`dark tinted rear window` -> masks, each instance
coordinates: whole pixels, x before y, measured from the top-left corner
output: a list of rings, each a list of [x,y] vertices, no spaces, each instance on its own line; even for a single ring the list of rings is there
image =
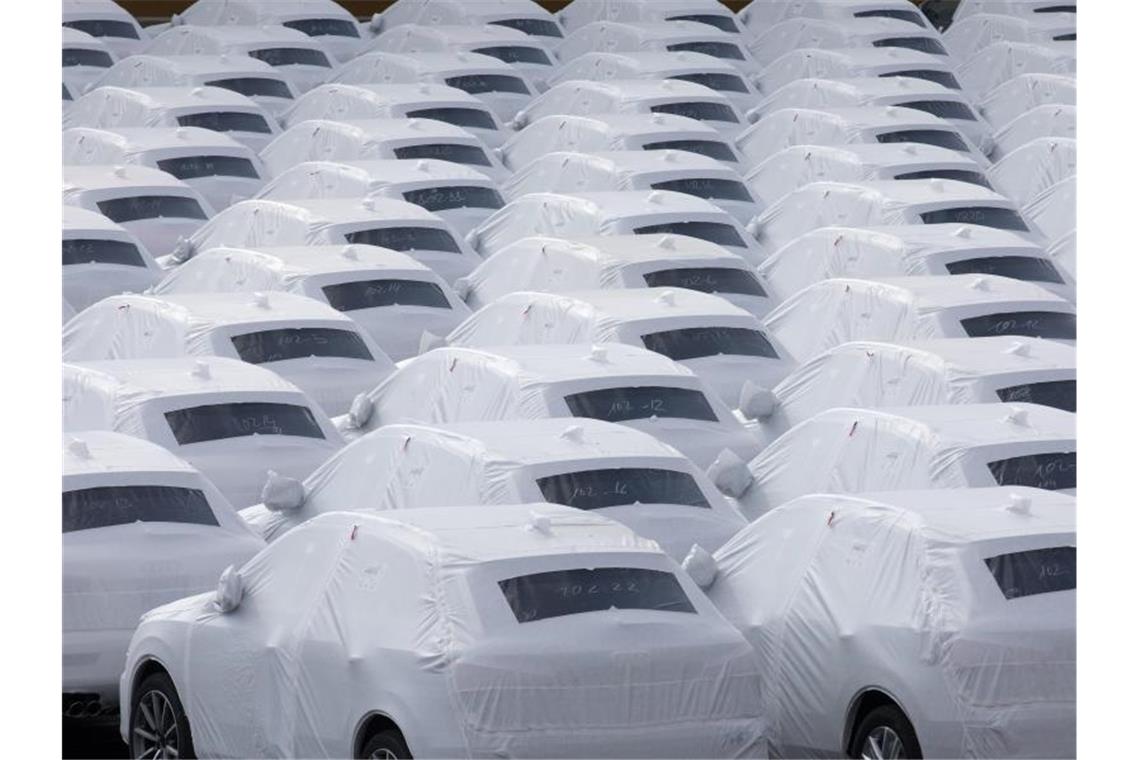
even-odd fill
[[[491,166],[490,162],[482,148],[468,145],[439,143],[440,144],[425,144],[400,147],[392,149],[397,158],[404,159],[427,158],[443,160],[466,165]]]
[[[460,253],[460,249],[451,234],[442,229],[422,227],[386,227],[352,232],[345,234],[347,242],[353,244],[364,244],[380,246],[403,252],[422,250]]]
[[[933,38],[921,37],[897,37],[880,39],[872,42],[873,46],[879,48],[905,48],[935,55],[948,55],[947,51],[939,41]]]
[[[158,168],[180,179],[189,179],[213,176],[224,176],[260,179],[255,167],[249,159],[232,156],[218,156],[204,155],[165,159],[157,161]]]
[[[359,31],[355,23],[347,20],[339,19],[316,18],[314,19],[303,19],[281,22],[285,26],[297,30],[311,37],[328,36],[334,36],[360,38]]]
[[[496,126],[494,120],[488,112],[479,109],[458,107],[441,107],[439,108],[426,108],[407,112],[406,116],[410,118],[418,118],[433,119],[461,127],[468,127],[495,130]]]
[[[278,47],[247,51],[248,55],[275,67],[290,65],[306,65],[331,68],[331,64],[324,52],[304,48]]]
[[[215,440],[256,435],[282,435],[324,439],[324,435],[311,410],[306,407],[288,404],[257,402],[239,402],[199,406],[168,412],[164,415],[179,445]]]
[[[116,223],[122,223],[145,219],[164,218],[207,219],[206,215],[197,201],[191,198],[172,196],[134,196],[100,201],[96,204],[100,212]]]
[[[269,125],[261,115],[255,113],[216,111],[184,115],[176,118],[180,126],[191,127],[198,127],[214,131],[224,132],[235,131],[268,134],[272,131]]]
[[[901,180],[944,179],[964,182],[991,189],[992,188],[983,172],[978,171],[947,169],[935,169],[898,174],[893,178]]]
[[[635,228],[634,233],[638,235],[667,233],[691,236],[697,238],[721,245],[740,247],[746,247],[745,242],[731,225],[720,223],[695,221],[693,222],[678,222],[653,225]]]
[[[682,418],[717,422],[717,418],[704,393],[698,390],[658,386],[632,387],[604,389],[567,395],[565,400],[573,416],[591,418],[614,422],[653,417]]]
[[[1077,469],[1076,452],[1058,452],[1021,456],[989,462],[988,466],[998,485],[1008,486],[1016,485],[1040,488],[1048,490],[1073,489],[1077,487]]]
[[[322,291],[331,306],[340,311],[351,311],[361,309],[400,305],[409,305],[448,309],[451,308],[442,289],[434,283],[421,281],[392,279],[379,279],[324,286]]]
[[[473,208],[496,209],[501,208],[504,204],[502,197],[495,189],[487,187],[455,185],[414,190],[403,192],[404,199],[429,211],[437,211],[461,208]]]
[[[859,11],[852,14],[856,18],[867,18],[871,17],[892,18],[909,22],[920,26],[924,26],[921,16],[916,12],[894,9],[878,9],[876,10]]]
[[[698,177],[664,181],[651,184],[654,189],[675,191],[707,199],[753,202],[753,199],[744,184],[738,181],[717,178]]]
[[[205,82],[209,86],[220,87],[249,97],[256,96],[274,97],[292,99],[292,95],[285,82],[273,79],[257,77],[234,77]]]
[[[914,130],[903,130],[879,134],[876,138],[879,143],[887,144],[900,143],[916,143],[932,145],[961,152],[968,152],[968,146],[955,132],[931,129],[916,129]]]
[[[500,45],[474,49],[473,52],[490,56],[507,63],[524,63],[544,65],[552,65],[550,59],[544,51],[538,48],[512,45]]]
[[[1076,32],[1069,33],[1061,34],[1057,35],[1052,38],[1055,41],[1076,41],[1077,37]]]
[[[977,121],[976,117],[967,105],[958,101],[938,100],[926,100],[922,101],[913,101],[896,104],[900,107],[904,107],[922,111],[946,119],[955,119],[965,121]]]
[[[925,224],[955,223],[960,224],[974,224],[982,226],[1005,230],[1028,232],[1028,227],[1018,212],[1012,209],[996,207],[976,206],[943,209],[922,213],[920,217]]]
[[[671,76],[668,78],[696,83],[717,91],[722,91],[748,93],[748,89],[742,78],[736,75],[724,73],[694,73]]]
[[[729,146],[724,143],[710,140],[674,140],[648,143],[643,146],[643,150],[675,150],[691,152],[726,162],[739,163]]]
[[[1046,6],[1033,9],[1035,13],[1076,13],[1076,4],[1060,4],[1058,5]]]
[[[374,360],[361,335],[351,331],[328,328],[289,328],[262,331],[231,336],[231,340],[238,354],[243,361],[254,364],[260,364],[307,357],[331,357]]]
[[[746,355],[770,358],[779,358],[773,346],[761,332],[746,328],[722,327],[688,328],[646,334],[641,337],[647,349],[664,355],[676,361],[724,354],[729,355]]]
[[[1002,402],[1021,403],[1033,403],[1056,408],[1075,413],[1077,400],[1077,386],[1075,380],[1061,380],[1019,385],[998,389],[997,394]]]
[[[684,21],[690,21],[709,25],[729,33],[737,33],[740,31],[732,17],[714,14],[690,14],[669,17],[665,20]]]
[[[529,35],[536,36],[543,36],[559,38],[563,37],[561,30],[555,22],[551,20],[528,18],[520,18],[518,19],[505,19],[487,22],[490,24],[503,26],[515,29]]]
[[[1029,256],[1001,256],[997,257],[982,257],[946,263],[945,268],[951,274],[992,274],[1020,280],[1061,284],[1064,280],[1053,264],[1045,258]]]
[[[142,522],[185,523],[215,526],[219,524],[202,491],[190,488],[138,485],[98,487],[62,492],[63,533]]]
[[[529,95],[529,91],[522,79],[514,76],[495,74],[472,74],[445,78],[446,84],[473,95],[495,92],[502,92]]]
[[[656,468],[612,468],[561,474],[537,479],[537,483],[546,501],[585,510],[590,510],[622,505],[643,504],[675,504],[703,508],[711,508],[696,482],[688,473]]]
[[[688,102],[668,103],[651,106],[650,110],[655,113],[663,113],[687,117],[700,121],[708,120],[738,123],[738,120],[731,107],[726,104],[694,101]]]
[[[744,60],[743,53],[736,44],[728,42],[706,41],[693,41],[695,42],[679,43],[667,46],[666,49],[671,52],[687,51],[704,54],[723,59]]]
[[[64,266],[97,263],[141,267],[146,267],[142,257],[136,246],[130,242],[99,239],[76,238],[62,241],[62,262]]]
[[[715,294],[723,293],[749,295],[763,297],[767,295],[755,274],[747,270],[721,267],[695,267],[670,269],[647,273],[643,275],[648,287],[677,287]]]
[[[568,615],[622,609],[635,609],[665,611],[695,614],[695,610],[675,576],[665,571],[636,568],[603,567],[599,568],[552,571],[522,576],[500,581],[499,586],[518,622],[523,623]]]
[[[961,86],[952,73],[947,71],[929,70],[904,70],[878,75],[881,77],[911,77],[937,83],[949,89],[961,90]]]
[[[969,337],[983,337],[1001,335],[1011,335],[1063,340],[1076,340],[1076,315],[1059,312],[1033,311],[1022,311],[984,315],[961,320],[961,324]]]
[[[96,37],[113,37],[133,39],[139,39],[137,31],[131,23],[123,21],[102,19],[81,19],[63,22],[63,26],[79,30]]]
[[[108,68],[114,64],[110,55],[106,51],[80,48],[63,48],[62,53],[62,67],[85,66]]]
[[[1077,561],[1076,546],[1046,548],[1000,555],[984,559],[986,565],[1006,599],[1011,599],[1059,591],[1075,590],[1077,582]]]

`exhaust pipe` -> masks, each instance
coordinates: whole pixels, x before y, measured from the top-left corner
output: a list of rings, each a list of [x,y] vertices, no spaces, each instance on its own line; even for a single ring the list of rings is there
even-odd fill
[[[98,717],[103,711],[103,706],[99,700],[91,700],[85,704],[85,717]]]

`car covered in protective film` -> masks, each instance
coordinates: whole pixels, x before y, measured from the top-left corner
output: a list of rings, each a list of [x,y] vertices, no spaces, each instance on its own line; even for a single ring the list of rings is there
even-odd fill
[[[82,94],[92,83],[100,77],[117,62],[118,58],[102,40],[78,29],[64,26],[62,34],[62,62],[65,78],[73,84],[78,94]]]
[[[1070,74],[1038,73],[1019,74],[991,90],[989,94],[978,101],[978,110],[997,131],[1025,113],[1041,105],[1076,105],[1076,78]]]
[[[120,5],[112,0],[64,0],[62,7],[62,26],[66,29],[79,30],[103,42],[117,57],[121,58],[138,53],[146,46],[147,34],[131,14]]]
[[[614,20],[599,20],[584,25],[569,33],[559,48],[559,55],[563,61],[569,61],[581,55],[598,51],[633,52],[697,52],[724,60],[742,73],[751,76],[756,74],[759,67],[746,46],[742,35],[724,31],[708,24],[689,20],[627,22]]]
[[[825,50],[807,48],[790,51],[768,64],[757,77],[757,84],[760,90],[767,95],[796,80],[807,78],[831,79],[905,77],[935,83],[952,90],[961,90],[962,86],[956,77],[954,64],[946,56],[899,48],[858,48]]]
[[[903,48],[934,55],[947,56],[948,52],[942,42],[941,37],[935,30],[920,27],[906,20],[887,17],[868,17],[843,19],[802,16],[788,18],[758,31],[749,41],[749,49],[760,64],[765,66],[783,55],[798,49],[891,48]]]
[[[972,93],[973,97],[983,99],[996,88],[1017,76],[1035,73],[1076,75],[1076,58],[1074,49],[1059,49],[1032,43],[1001,41],[988,45],[961,64],[956,71],[964,89]]]
[[[529,0],[499,0],[487,3],[473,3],[467,0],[396,0],[383,13],[373,17],[370,28],[373,33],[382,33],[402,24],[479,26],[488,25],[499,26],[519,31],[553,45],[557,45],[565,33],[556,17],[540,5]]]
[[[739,34],[741,30],[732,11],[718,0],[595,0],[586,3],[570,4],[558,12],[558,19],[567,31],[574,31],[587,24],[597,21],[613,21],[640,24],[649,22],[674,21],[700,23],[730,34]]]
[[[909,0],[807,0],[767,0],[762,3],[751,3],[738,14],[738,20],[746,29],[758,35],[780,22],[799,17],[829,20],[842,24],[853,20],[882,18],[903,21],[920,31],[935,32],[934,28],[919,9]]]
[[[126,292],[141,292],[157,283],[162,276],[162,269],[137,238],[120,225],[100,213],[74,206],[65,206],[63,210],[62,241],[62,282],[63,302],[76,312],[105,297]]]

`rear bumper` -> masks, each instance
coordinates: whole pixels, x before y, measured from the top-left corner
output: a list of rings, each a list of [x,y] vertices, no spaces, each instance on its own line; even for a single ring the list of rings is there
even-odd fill
[[[134,629],[114,629],[110,630],[68,631],[63,632],[63,678],[62,691],[66,694],[92,694],[105,703],[115,706],[118,702],[119,678],[124,667],[127,649]]]

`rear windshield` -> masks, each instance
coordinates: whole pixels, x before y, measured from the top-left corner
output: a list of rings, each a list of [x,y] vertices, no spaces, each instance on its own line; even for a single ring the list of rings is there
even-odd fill
[[[960,224],[973,224],[998,229],[1015,231],[1028,232],[1029,228],[1016,210],[997,207],[974,206],[943,209],[923,213],[919,215],[923,223],[928,224],[953,223]]]
[[[62,262],[64,266],[70,265],[93,264],[97,263],[139,267],[145,267],[146,265],[137,247],[130,242],[100,239],[75,238],[62,241]]]
[[[398,159],[413,159],[422,158],[443,160],[466,165],[491,166],[490,162],[482,148],[476,146],[457,144],[438,143],[414,145],[394,148],[393,153]]]
[[[341,19],[314,18],[312,19],[301,19],[281,22],[284,26],[297,30],[311,37],[328,36],[334,36],[360,38],[359,31],[356,24],[350,21]]]
[[[524,63],[544,65],[553,65],[543,49],[531,47],[510,45],[501,45],[474,49],[473,52],[493,57],[507,63]]]
[[[1075,413],[1077,404],[1077,387],[1076,380],[1061,380],[1026,384],[1006,387],[997,390],[997,394],[1002,402],[1023,403],[1033,403],[1056,408]]]
[[[899,103],[898,106],[922,111],[941,118],[965,121],[977,121],[975,115],[967,105],[961,102],[949,100],[925,100]]]
[[[442,229],[423,227],[385,227],[355,231],[345,234],[346,241],[351,244],[363,244],[379,246],[402,252],[417,251],[436,251],[460,254],[460,249],[450,233]]]
[[[904,10],[892,9],[876,9],[874,10],[858,11],[853,13],[854,18],[869,18],[873,17],[888,18],[892,18],[909,22],[920,26],[924,26],[921,16],[918,13]]]
[[[679,287],[713,294],[728,293],[763,297],[767,296],[755,274],[747,270],[721,267],[699,267],[670,269],[647,273],[643,275],[648,287]]]
[[[257,77],[236,77],[209,81],[205,83],[209,86],[214,86],[229,90],[249,97],[260,96],[292,99],[292,94],[285,82],[273,79]]]
[[[744,55],[736,44],[728,42],[706,41],[689,42],[667,45],[666,49],[671,52],[682,52],[686,51],[704,54],[723,59],[744,60]]]
[[[876,136],[877,141],[884,144],[905,143],[915,143],[931,145],[961,152],[968,152],[968,146],[957,134],[951,131],[932,129],[915,129],[913,130],[903,130],[883,133]]]
[[[182,445],[215,440],[256,435],[280,435],[324,439],[324,435],[311,410],[307,407],[280,403],[252,402],[238,402],[200,406],[166,412],[165,417],[178,444]]]
[[[224,132],[233,131],[268,134],[272,131],[269,125],[261,115],[254,113],[223,111],[215,111],[183,115],[177,117],[178,125],[186,127],[199,127],[213,131]]]
[[[536,481],[546,501],[585,510],[590,510],[630,504],[671,504],[705,508],[711,508],[693,477],[688,473],[656,468],[611,468],[567,473],[540,478]]]
[[[531,18],[519,18],[517,19],[504,19],[486,22],[493,25],[499,25],[514,29],[533,36],[543,36],[559,38],[564,37],[556,22],[550,20]]]
[[[690,21],[709,25],[729,33],[737,33],[740,31],[732,17],[728,16],[713,14],[689,14],[668,17],[666,20],[671,21]]]
[[[328,68],[332,66],[327,56],[321,51],[304,48],[281,47],[247,51],[248,55],[275,67],[291,65],[307,65]]]
[[[1075,489],[1077,484],[1077,467],[1076,452],[1056,452],[1021,456],[989,462],[988,466],[997,484],[1003,486],[1011,486],[1015,485],[1040,488],[1048,490]]]
[[[497,190],[488,187],[455,185],[412,190],[403,193],[404,200],[430,211],[438,211],[462,208],[500,209],[505,203]]]
[[[641,235],[666,233],[690,236],[721,245],[739,247],[746,247],[744,240],[740,237],[735,228],[728,224],[713,222],[694,221],[690,222],[677,222],[658,224],[635,228],[633,233]]]
[[[650,110],[655,113],[663,113],[681,116],[701,121],[708,120],[738,123],[738,119],[728,104],[693,101],[662,104],[651,106]]]
[[[113,61],[109,53],[99,50],[79,48],[63,48],[62,53],[62,67],[86,66],[108,68],[113,65]]]
[[[960,181],[991,189],[992,187],[983,173],[979,171],[952,169],[936,169],[902,173],[895,175],[894,179],[904,180],[943,179]]]
[[[1076,31],[1072,33],[1068,33],[1062,34],[1057,35],[1052,38],[1055,41],[1076,41],[1077,37]]]
[[[742,78],[734,74],[720,73],[694,73],[671,76],[667,78],[696,83],[717,91],[748,93],[748,89]]]
[[[641,337],[647,349],[664,355],[676,361],[718,355],[745,355],[769,358],[780,358],[767,338],[759,331],[746,328],[724,327],[707,327],[703,328],[687,328],[647,334]]]
[[[96,37],[112,37],[134,39],[139,39],[137,31],[131,23],[117,20],[99,19],[81,19],[69,21],[63,21],[62,26],[79,30]]]
[[[206,219],[206,215],[196,199],[176,196],[134,196],[100,201],[96,204],[100,212],[116,223],[122,223],[146,219],[163,218]]]
[[[1067,313],[1040,311],[1020,311],[985,315],[961,320],[963,328],[969,337],[979,337],[1011,335],[1063,340],[1076,340],[1076,315]]]
[[[331,306],[341,312],[397,305],[407,305],[451,309],[450,305],[443,290],[435,283],[422,281],[391,279],[378,279],[323,286],[322,291]]]
[[[691,152],[725,162],[738,163],[733,151],[725,143],[711,140],[676,140],[650,143],[643,144],[643,150],[675,150]]]
[[[985,559],[986,565],[1006,599],[1011,599],[1059,591],[1076,590],[1077,560],[1076,547],[1072,546],[1046,548],[999,555]]]
[[[879,75],[881,77],[910,77],[924,80],[939,84],[949,89],[960,90],[961,86],[960,84],[951,72],[934,70],[903,70]]]
[[[286,328],[235,335],[230,338],[242,361],[258,364],[310,357],[332,357],[358,359],[370,361],[374,358],[360,335],[352,331],[329,328]]]
[[[461,127],[468,127],[495,130],[496,126],[494,120],[488,112],[479,109],[459,107],[440,107],[414,110],[406,113],[407,118],[416,118],[433,119]]]
[[[1035,13],[1076,13],[1076,4],[1061,4],[1059,5],[1046,6],[1033,9]]]
[[[1027,281],[1062,284],[1064,281],[1059,272],[1048,259],[1031,256],[999,256],[968,259],[946,263],[945,267],[949,274],[992,274]]]
[[[530,95],[529,91],[522,79],[514,76],[495,74],[471,74],[445,78],[446,84],[473,95],[495,92],[503,92]]]
[[[219,525],[203,492],[199,490],[179,487],[138,485],[98,487],[62,492],[62,520],[64,533],[142,522],[185,523],[213,526]]]
[[[657,182],[650,185],[653,189],[674,191],[695,196],[706,199],[753,202],[753,199],[744,184],[738,181],[718,178],[696,177]]]
[[[933,38],[920,36],[918,37],[893,37],[873,41],[872,45],[877,48],[905,48],[935,55],[949,55],[941,42]]]
[[[611,422],[616,422],[653,417],[682,418],[716,422],[717,418],[704,393],[698,390],[659,386],[634,387],[603,389],[567,395],[565,400],[573,416],[594,418]]]
[[[205,155],[203,156],[191,156],[167,159],[157,161],[158,168],[180,179],[189,179],[213,176],[223,176],[260,179],[255,167],[249,159],[231,156]]]
[[[499,586],[518,622],[523,623],[562,616],[615,609],[635,609],[665,611],[696,614],[695,610],[675,576],[670,572],[638,568],[603,567],[597,568],[553,571],[522,576],[499,581]]]

